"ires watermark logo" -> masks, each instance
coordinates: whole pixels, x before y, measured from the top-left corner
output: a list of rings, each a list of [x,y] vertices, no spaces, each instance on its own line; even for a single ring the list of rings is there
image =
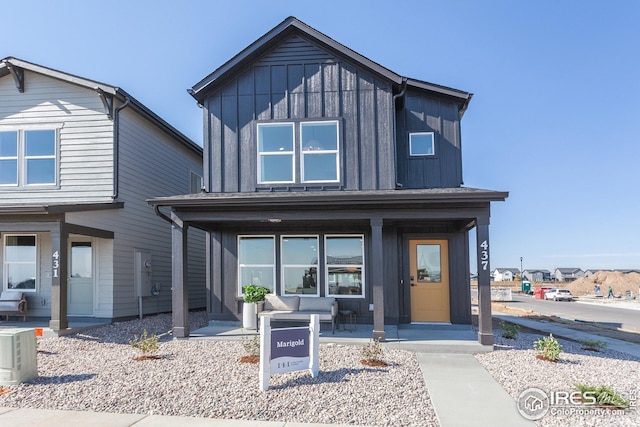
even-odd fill
[[[517,402],[517,406],[520,413],[524,418],[535,421],[540,419],[549,413],[553,415],[565,416],[570,415],[603,416],[624,415],[629,413],[629,410],[634,410],[637,402],[637,389],[627,394],[621,393],[629,404],[629,408],[625,409],[608,406],[611,402],[603,402],[596,392],[586,391],[582,392],[578,391],[551,391],[547,392],[538,388],[528,388],[519,395]]]

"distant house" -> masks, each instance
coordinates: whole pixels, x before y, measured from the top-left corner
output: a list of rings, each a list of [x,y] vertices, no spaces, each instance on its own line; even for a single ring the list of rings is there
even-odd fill
[[[181,307],[188,293],[180,284],[187,229],[192,226],[207,230],[208,312],[212,320],[235,321],[241,317],[243,287],[258,282],[277,295],[303,298],[334,297],[343,308],[356,312],[358,323],[373,324],[372,337],[385,340],[385,326],[423,322],[471,324],[469,230],[476,228],[479,304],[479,342],[493,344],[490,307],[489,223],[491,202],[506,200],[507,192],[462,187],[461,120],[471,98],[471,93],[402,76],[361,55],[291,16],[192,87],[191,94],[204,109],[204,146],[205,194],[150,199],[149,204],[170,209],[174,224],[174,306]],[[174,336],[189,336],[188,316],[174,312]]]
[[[617,271],[620,272],[624,274],[635,273],[640,273],[640,269],[617,269],[613,271]]]
[[[607,271],[612,271],[609,269],[589,269],[584,271],[585,275],[584,277],[589,277],[593,275],[598,272],[602,271],[606,272]]]
[[[577,280],[577,279],[585,277],[585,272],[578,268],[556,268],[554,272],[554,276],[556,281],[561,282],[568,282]]]
[[[171,233],[166,224],[146,203],[147,198],[200,191],[202,172],[202,149],[122,89],[9,57],[0,61],[0,241],[2,290],[13,289],[27,293],[29,315],[51,317],[50,328],[59,331],[68,328],[68,317],[77,316],[113,319],[171,310]],[[191,267],[188,282],[194,297],[190,304],[204,306],[204,233],[194,229],[192,233],[193,256],[188,260]]]
[[[520,274],[520,270],[516,268],[496,268],[493,272],[494,281],[512,281]]]
[[[551,281],[551,274],[552,274],[549,270],[539,269],[533,269],[529,270],[523,270],[523,278],[530,281],[537,282],[547,282]]]

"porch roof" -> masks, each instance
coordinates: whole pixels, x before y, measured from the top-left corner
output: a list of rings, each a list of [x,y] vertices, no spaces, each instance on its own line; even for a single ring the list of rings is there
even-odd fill
[[[39,215],[56,214],[71,212],[91,211],[98,210],[119,209],[124,207],[124,202],[108,202],[106,203],[75,203],[41,204],[22,204],[4,205],[0,206],[0,215],[31,214]]]
[[[267,207],[280,208],[289,206],[298,207],[307,207],[331,204],[327,209],[360,206],[382,206],[389,208],[411,205],[462,203],[485,203],[495,201],[504,201],[508,196],[508,192],[504,192],[473,188],[460,187],[453,188],[412,189],[402,190],[338,191],[334,190],[326,191],[284,191],[262,192],[228,193],[204,193],[155,198],[146,201],[151,205],[169,207],[179,210],[183,208],[222,209]]]

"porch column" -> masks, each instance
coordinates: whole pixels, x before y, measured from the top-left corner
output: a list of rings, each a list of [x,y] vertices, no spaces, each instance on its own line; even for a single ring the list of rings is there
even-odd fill
[[[174,338],[184,338],[189,337],[190,333],[189,325],[188,294],[188,225],[179,218],[173,212],[171,216],[172,220],[172,312],[173,334]]]
[[[384,290],[383,286],[384,282],[383,277],[384,273],[383,264],[383,249],[382,230],[383,222],[382,218],[373,218],[370,220],[371,228],[371,258],[369,262],[371,270],[367,275],[367,279],[372,287],[374,310],[373,314],[374,316],[373,339],[381,341],[385,341],[384,314]]]
[[[51,275],[52,279],[51,300],[51,317],[49,325],[50,329],[57,331],[68,329],[67,307],[68,265],[68,231],[63,220],[58,225],[57,229],[52,229],[51,234],[52,245],[51,260]]]
[[[479,327],[478,338],[479,342],[483,345],[494,345],[494,338],[492,328],[491,297],[490,281],[489,230],[489,215],[477,218],[476,219],[477,261],[478,277],[478,323]]]

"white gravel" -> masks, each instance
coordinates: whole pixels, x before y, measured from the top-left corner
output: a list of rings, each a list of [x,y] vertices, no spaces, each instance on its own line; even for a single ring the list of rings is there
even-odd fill
[[[476,359],[485,367],[502,387],[516,400],[522,392],[529,388],[534,387],[544,391],[548,396],[557,392],[575,392],[574,384],[578,383],[596,386],[604,385],[611,386],[617,392],[630,398],[632,404],[640,404],[640,353],[637,357],[607,349],[596,352],[584,350],[581,344],[557,338],[563,349],[559,361],[555,363],[537,359],[533,346],[534,341],[541,339],[540,335],[520,333],[515,340],[501,338],[501,329],[494,333],[496,337],[495,352],[476,355]],[[559,405],[551,410],[541,419],[537,421],[539,426],[560,426],[565,427],[576,426],[640,426],[640,412],[635,407],[621,414],[606,410],[599,414],[581,415],[575,413],[585,408],[583,405]]]
[[[29,383],[3,387],[9,394],[0,393],[0,406],[154,414],[235,419],[370,425],[393,425],[438,426],[437,420],[415,354],[406,351],[385,349],[385,359],[391,366],[384,368],[372,368],[361,365],[361,347],[321,344],[320,375],[314,380],[308,373],[300,372],[271,377],[271,389],[263,393],[258,386],[258,365],[240,363],[239,359],[245,352],[240,341],[190,340],[173,340],[166,334],[161,340],[158,360],[134,361],[135,351],[127,342],[144,329],[159,336],[170,330],[171,320],[168,314],[106,326],[68,337],[40,339],[38,359],[39,378]],[[515,400],[526,388],[537,387],[546,391],[573,391],[573,383],[606,384],[620,392],[632,395],[640,393],[640,358],[608,350],[597,353],[582,350],[580,344],[559,339],[564,349],[559,364],[536,359],[532,344],[540,335],[521,333],[515,341],[503,339],[496,330],[496,351],[475,356]],[[548,414],[537,423],[541,426],[639,426],[639,412],[629,411],[625,415],[561,416]],[[194,330],[207,324],[205,313],[193,313],[190,320]]]
[[[361,364],[361,347],[334,345],[320,345],[320,375],[314,379],[308,373],[298,372],[271,377],[271,388],[265,392],[259,390],[258,365],[238,362],[245,352],[240,341],[172,340],[168,336],[161,342],[158,360],[133,361],[137,354],[128,342],[134,334],[140,334],[145,327],[150,333],[159,334],[170,330],[170,318],[166,314],[135,321],[118,323],[69,337],[40,339],[38,361],[39,378],[29,383],[5,387],[10,393],[0,395],[0,406],[154,414],[235,419],[370,425],[438,425],[415,354],[398,350],[385,350],[385,359],[391,366],[383,368],[371,368]],[[195,328],[206,324],[206,317],[200,313],[192,316],[191,323]]]

